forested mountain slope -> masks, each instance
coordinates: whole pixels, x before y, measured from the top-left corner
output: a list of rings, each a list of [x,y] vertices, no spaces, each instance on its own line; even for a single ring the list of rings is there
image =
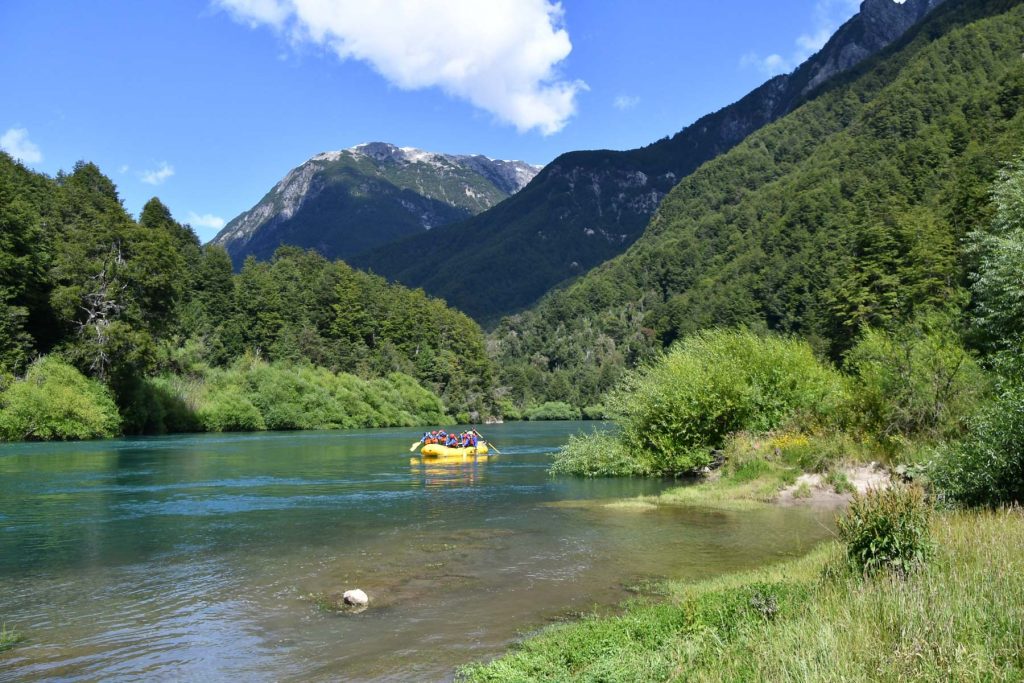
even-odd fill
[[[344,258],[406,236],[418,234],[480,213],[523,188],[541,169],[519,161],[494,160],[480,155],[449,155],[377,142],[358,145],[349,149],[318,154],[287,174],[256,206],[234,218],[212,241],[226,248],[237,267],[250,255],[267,260],[280,245],[314,248],[328,259]]]
[[[1000,166],[1024,151],[1024,7],[1009,0],[950,0],[886,52],[858,67],[834,87],[685,178],[664,200],[644,235],[623,255],[595,269],[568,288],[550,294],[530,312],[505,319],[491,338],[509,386],[520,400],[561,399],[584,405],[594,400],[620,372],[686,332],[713,326],[744,325],[804,335],[835,358],[849,347],[863,325],[883,326],[908,317],[920,306],[963,307],[967,260],[960,239],[988,222],[990,184]]]
[[[764,125],[789,112],[837,74],[846,71],[895,40],[937,5],[940,0],[865,0],[859,13],[838,30],[825,47],[791,74],[773,78],[737,102],[703,118],[673,136],[643,148],[623,152],[606,150],[573,152],[556,157],[523,191],[472,219],[401,241],[354,258],[352,262],[442,297],[479,320],[492,320],[530,305],[553,286],[582,273],[625,250],[642,233],[662,198],[675,184],[705,162],[726,151]],[[437,256],[423,260],[425,252]]]

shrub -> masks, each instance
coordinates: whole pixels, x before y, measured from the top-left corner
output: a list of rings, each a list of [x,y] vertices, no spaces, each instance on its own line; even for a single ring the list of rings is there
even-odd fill
[[[30,366],[24,378],[11,384],[0,396],[0,438],[8,440],[67,440],[112,437],[119,431],[120,419],[116,406],[108,390],[101,384],[87,378],[72,366],[54,356],[48,356],[40,359]]]
[[[972,506],[980,505],[991,506],[1024,502],[1024,385],[1011,384],[1002,388],[994,402],[976,418],[967,436],[959,443],[943,448],[929,473],[933,485],[947,499],[956,503]]]
[[[832,487],[835,493],[839,494],[852,493],[856,492],[856,489],[845,472],[838,470],[830,470],[825,478],[825,482]]]
[[[643,476],[650,473],[650,465],[634,452],[624,446],[616,436],[607,432],[591,432],[593,433],[570,436],[567,444],[559,450],[549,472],[554,475],[574,475],[590,477],[636,476]]]
[[[386,377],[370,380],[309,365],[282,362],[267,363],[247,356],[225,369],[208,369],[197,379],[168,376],[151,381],[153,395],[160,398],[165,423],[171,431],[196,424],[209,431],[231,431],[356,428],[437,424],[447,421],[442,401],[407,374],[391,373]]]
[[[205,430],[218,432],[239,431],[257,431],[266,429],[266,425],[259,410],[247,396],[239,388],[228,388],[211,393],[198,413]]]
[[[843,402],[843,382],[837,371],[819,361],[807,343],[777,336],[759,336],[748,330],[712,330],[690,336],[672,348],[661,360],[628,376],[609,402],[613,411],[620,415],[624,442],[648,454],[654,471],[665,474],[679,474],[697,471],[711,462],[711,450],[720,447],[728,434],[741,430],[768,431],[789,423],[816,423],[831,420]]]
[[[582,417],[586,420],[596,421],[614,419],[609,409],[605,405],[597,405],[587,406],[582,409]]]
[[[501,416],[504,421],[518,421],[524,419],[523,411],[518,408],[511,400],[503,399],[497,402],[497,413]]]
[[[783,462],[807,472],[823,473],[828,471],[844,460],[856,460],[861,447],[852,441],[849,436],[841,432],[831,432],[800,438],[783,438],[777,447]]]
[[[851,567],[866,576],[882,572],[892,572],[902,577],[922,564],[931,553],[930,530],[931,509],[919,487],[895,485],[887,489],[879,490],[871,489],[865,495],[855,494],[846,514],[838,520],[839,536],[846,545],[847,557]]]
[[[898,440],[899,436],[945,438],[962,434],[964,417],[972,413],[986,390],[986,382],[980,369],[961,344],[948,319],[939,314],[920,315],[917,320],[892,332],[868,329],[858,343],[845,357],[846,368],[853,374],[850,405],[853,419],[864,429],[882,440]]]
[[[580,420],[580,411],[566,403],[558,401],[551,401],[528,409],[525,413],[526,419],[531,421],[564,420]]]

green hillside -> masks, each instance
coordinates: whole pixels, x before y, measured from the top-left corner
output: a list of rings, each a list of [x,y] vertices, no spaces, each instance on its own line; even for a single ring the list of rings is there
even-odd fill
[[[626,250],[643,232],[659,203],[677,182],[711,159],[735,146],[750,134],[787,113],[828,85],[831,80],[900,37],[936,4],[935,0],[909,0],[899,5],[889,0],[869,0],[818,52],[791,74],[774,77],[735,103],[707,115],[673,135],[642,148],[625,151],[602,150],[570,152],[555,159],[520,193],[473,218],[403,240],[354,257],[353,263],[441,297],[485,324],[530,306],[554,286],[574,278]],[[437,254],[438,258],[422,259],[424,253]]]
[[[1024,150],[1024,43],[1024,8],[1009,0],[949,1],[884,53],[860,66],[822,95],[760,131],[681,182],[664,200],[644,235],[625,254],[601,266],[563,290],[550,294],[530,312],[505,319],[492,336],[506,382],[518,401],[565,400],[581,405],[592,404],[621,372],[686,333],[706,327],[740,325],[799,334],[835,358],[849,348],[863,325],[884,326],[907,318],[923,305],[960,309],[967,304],[965,275],[969,262],[960,239],[989,221],[989,188],[999,168]]]

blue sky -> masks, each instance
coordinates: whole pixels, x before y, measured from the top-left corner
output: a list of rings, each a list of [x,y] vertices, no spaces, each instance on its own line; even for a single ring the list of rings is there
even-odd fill
[[[471,153],[543,164],[566,150],[602,148],[627,149],[652,142],[741,97],[773,73],[788,72],[858,8],[854,0],[719,1],[503,0],[79,0],[4,0],[0,5],[0,145],[33,168],[52,175],[82,159],[96,162],[117,184],[127,209],[136,215],[149,197],[160,196],[179,220],[191,223],[206,241],[222,223],[253,205],[289,170],[316,153],[378,140],[435,151]]]

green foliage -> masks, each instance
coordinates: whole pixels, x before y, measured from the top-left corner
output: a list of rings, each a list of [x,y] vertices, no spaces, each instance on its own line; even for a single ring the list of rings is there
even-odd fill
[[[150,381],[150,393],[160,401],[165,422],[151,427],[154,432],[199,430],[226,431],[290,430],[411,426],[446,422],[443,402],[408,376],[397,372],[371,381],[305,364],[301,365],[283,362],[269,363],[246,356],[226,368],[207,368],[197,377],[187,380],[179,376],[167,376]]]
[[[579,420],[581,416],[580,411],[567,403],[558,401],[551,401],[530,408],[525,411],[525,419],[532,421],[575,420]]]
[[[847,511],[838,521],[839,537],[846,545],[847,558],[852,568],[866,576],[882,572],[891,572],[902,577],[913,571],[926,561],[932,551],[930,536],[931,507],[925,500],[923,491],[917,487],[896,485],[886,489],[869,491],[863,495],[855,495]]]
[[[772,467],[766,460],[758,458],[753,458],[730,467],[728,471],[729,478],[735,483],[745,483],[756,480],[772,471]]]
[[[201,247],[192,229],[175,221],[166,206],[155,198],[146,203],[137,222],[125,211],[114,185],[94,164],[82,163],[53,179],[31,172],[0,152],[0,375],[23,373],[31,357],[56,350],[83,373],[108,387],[121,412],[123,429],[130,434],[200,429],[288,429],[327,426],[419,423],[423,415],[445,414],[437,399],[423,396],[421,385],[461,414],[493,414],[493,370],[479,326],[443,302],[297,248],[281,248],[270,263],[249,263],[235,276],[227,253],[221,247]],[[327,381],[304,370],[290,377],[268,370],[255,370],[251,378],[221,387],[216,383],[246,354],[275,363],[317,366],[333,378],[347,373],[348,379]],[[350,412],[324,407],[336,399],[324,397],[324,382],[359,398]],[[73,429],[53,438],[74,438],[75,433],[101,434]],[[195,387],[212,380],[208,397]],[[46,438],[37,429],[31,438]]]
[[[7,440],[56,440],[101,438],[115,435],[119,431],[120,420],[116,406],[104,386],[85,377],[70,365],[54,356],[48,356],[38,360],[31,365],[23,379],[15,381],[0,393],[0,438]]]
[[[616,435],[606,432],[591,432],[593,433],[570,436],[568,441],[557,453],[549,471],[553,475],[570,475],[591,477],[644,476],[651,474],[650,464],[627,447]]]
[[[600,404],[596,405],[585,406],[581,412],[583,420],[591,420],[595,421],[600,420],[609,420],[614,419],[614,417],[609,409],[603,405]]]
[[[838,470],[830,470],[825,477],[825,482],[832,487],[835,493],[839,494],[854,493],[856,489],[845,472]]]
[[[8,628],[7,623],[0,623],[0,653],[12,648],[18,643],[24,640],[24,635],[20,632],[13,628]]]
[[[1002,171],[992,193],[995,215],[989,230],[972,232],[969,237],[972,255],[977,258],[978,264],[972,287],[975,307],[975,323],[982,343],[991,348],[1011,348],[1024,338],[1024,281],[1020,275],[1024,270],[1024,158],[1020,158]]]
[[[721,447],[728,435],[739,430],[768,431],[792,421],[822,421],[834,414],[843,395],[841,378],[836,371],[820,362],[806,343],[775,336],[760,336],[748,330],[713,330],[690,336],[671,349],[662,360],[631,375],[613,398],[613,409],[621,415],[623,442],[647,455],[654,471],[665,474],[677,474],[695,471],[711,463],[710,449]]]
[[[946,317],[937,315],[922,316],[892,332],[873,329],[865,330],[860,341],[845,357],[846,368],[852,373],[851,401],[852,417],[868,433],[884,441],[902,437],[922,437],[931,439],[955,437],[963,431],[966,419],[975,409],[987,390],[987,382],[976,362],[964,349]]]
[[[1008,370],[1000,380],[995,399],[972,417],[970,429],[961,441],[938,449],[938,457],[928,471],[932,484],[948,500],[956,504],[993,506],[1024,502],[1024,380],[1020,372],[1020,352],[1016,352]]]

